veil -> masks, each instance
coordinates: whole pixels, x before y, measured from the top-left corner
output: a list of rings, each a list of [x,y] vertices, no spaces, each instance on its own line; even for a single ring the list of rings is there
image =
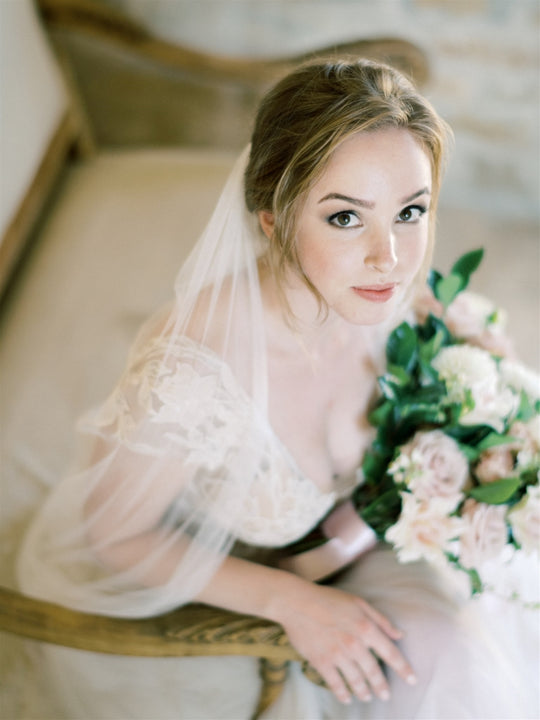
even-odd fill
[[[86,611],[128,617],[154,615],[194,599],[238,540],[263,547],[275,544],[276,532],[284,545],[306,533],[313,524],[313,509],[320,518],[331,507],[334,497],[312,493],[303,516],[287,508],[287,488],[280,486],[272,498],[270,478],[289,476],[300,482],[302,477],[287,453],[275,453],[276,438],[267,424],[267,380],[264,320],[257,265],[265,243],[255,216],[246,209],[243,190],[245,169],[250,152],[247,146],[235,164],[208,224],[176,278],[174,301],[144,324],[129,354],[126,368],[114,390],[102,405],[85,415],[78,424],[82,445],[74,469],[56,487],[29,530],[18,559],[18,576],[23,592]],[[278,466],[288,464],[286,473]]]

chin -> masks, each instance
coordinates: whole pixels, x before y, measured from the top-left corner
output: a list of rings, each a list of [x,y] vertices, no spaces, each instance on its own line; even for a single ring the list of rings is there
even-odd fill
[[[394,298],[386,303],[367,303],[361,308],[357,308],[351,309],[347,312],[339,313],[346,321],[354,325],[372,326],[397,320],[404,316],[407,310],[402,301],[402,297],[398,298]]]

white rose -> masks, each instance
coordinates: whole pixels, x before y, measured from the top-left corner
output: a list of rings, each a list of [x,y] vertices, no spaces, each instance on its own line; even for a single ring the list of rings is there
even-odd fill
[[[487,424],[502,433],[505,421],[518,407],[518,397],[507,387],[501,383],[495,361],[489,353],[479,348],[468,345],[443,347],[431,363],[446,384],[450,401],[464,403],[469,392],[475,406],[471,409],[465,409],[459,421],[463,425]]]
[[[462,565],[467,568],[479,568],[487,561],[500,555],[507,544],[508,534],[506,519],[507,505],[490,505],[483,503],[478,503],[470,497],[465,503],[462,513],[462,518],[464,522],[464,529],[460,539],[460,549],[459,558]]]
[[[419,500],[414,495],[405,492],[401,494],[402,500],[402,512],[397,522],[386,531],[385,538],[387,542],[391,543],[395,546],[399,561],[404,563],[418,560],[424,558],[431,562],[440,563],[445,561],[445,552],[451,549],[452,543],[460,534],[462,526],[461,519],[450,515],[455,508],[453,499],[441,498],[433,498],[428,501]]]
[[[522,390],[526,393],[531,400],[536,400],[540,399],[540,376],[535,372],[516,360],[505,359],[501,361],[499,368],[500,375],[504,383],[518,393]]]
[[[434,497],[452,498],[456,507],[462,496],[461,491],[468,478],[468,462],[455,441],[440,430],[417,432],[410,442],[401,447],[399,456],[389,469],[397,481],[405,482],[409,488],[418,499],[425,500]]]
[[[514,537],[521,546],[525,553],[540,552],[540,486],[536,485],[527,487],[527,492],[520,501],[509,512],[508,517]]]

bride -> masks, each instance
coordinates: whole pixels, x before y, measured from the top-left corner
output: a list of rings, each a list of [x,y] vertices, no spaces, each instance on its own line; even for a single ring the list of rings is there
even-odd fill
[[[295,668],[280,699],[266,714],[276,718],[533,718],[538,712],[533,665],[523,643],[535,621],[498,602],[468,603],[422,562],[401,566],[386,546],[374,547],[332,583],[318,584],[284,569],[278,562],[279,549],[306,535],[339,502],[349,497],[359,480],[357,469],[373,437],[367,419],[390,330],[409,313],[424,282],[431,259],[438,197],[448,135],[446,125],[406,79],[389,67],[365,61],[304,65],[279,82],[262,101],[249,147],[239,158],[204,234],[179,274],[173,302],[143,327],[130,354],[124,374],[106,402],[81,420],[82,450],[77,469],[58,485],[30,528],[19,557],[18,574],[23,592],[82,610],[124,617],[140,617],[161,613],[193,600],[267,618],[282,624],[295,648],[322,675],[328,689],[313,685]],[[98,656],[64,648],[44,648],[47,668],[69,718],[249,718],[259,690],[255,660],[248,658],[140,659]]]

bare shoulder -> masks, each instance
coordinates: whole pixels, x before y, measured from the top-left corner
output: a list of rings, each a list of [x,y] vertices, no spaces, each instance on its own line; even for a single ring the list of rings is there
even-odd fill
[[[242,275],[233,282],[231,277],[227,277],[218,285],[209,285],[200,291],[185,319],[181,318],[184,313],[184,308],[178,307],[173,311],[182,319],[176,326],[180,332],[198,343],[207,347],[220,356],[226,356],[226,349],[234,339],[235,343],[248,344],[250,335],[249,328],[251,305],[247,278]]]

